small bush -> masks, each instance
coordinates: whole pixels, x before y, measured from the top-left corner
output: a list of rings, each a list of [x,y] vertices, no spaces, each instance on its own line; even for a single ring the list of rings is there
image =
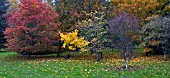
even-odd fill
[[[85,38],[79,38],[78,35],[78,30],[73,31],[75,32],[68,33],[64,35],[65,34],[61,33],[60,32],[61,40],[64,41],[63,46],[62,47],[68,50],[73,50],[73,51],[77,49],[80,49],[81,51],[85,51],[84,47],[88,45],[90,43],[85,40],[83,39]]]

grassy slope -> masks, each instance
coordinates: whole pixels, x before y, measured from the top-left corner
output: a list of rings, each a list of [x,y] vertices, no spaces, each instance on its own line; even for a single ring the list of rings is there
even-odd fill
[[[124,65],[123,60],[119,58],[116,54],[114,55],[105,55],[104,57],[105,59],[99,62],[95,62],[94,56],[84,55],[79,54],[75,56],[68,60],[64,60],[64,57],[58,58],[53,55],[49,56],[32,56],[32,58],[28,58],[21,56],[20,56],[15,53],[11,52],[7,52],[5,53],[0,53],[0,78],[67,78],[65,77],[72,78],[121,78],[127,76],[125,77],[132,78],[170,78],[170,61],[165,62],[160,60],[164,59],[161,57],[163,56],[153,56],[149,57],[141,56],[133,60],[132,59],[131,65],[138,65],[144,67],[144,69],[140,69],[133,71],[127,71],[129,70],[122,71],[118,71],[110,70],[111,67],[116,66],[122,66]]]

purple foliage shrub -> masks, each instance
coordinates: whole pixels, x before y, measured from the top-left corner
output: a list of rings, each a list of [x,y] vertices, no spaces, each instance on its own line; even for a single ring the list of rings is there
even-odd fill
[[[135,46],[134,41],[134,37],[138,31],[140,27],[139,25],[138,18],[132,14],[131,14],[124,12],[119,15],[115,17],[108,22],[110,28],[109,31],[112,36],[111,39],[112,39],[112,43],[114,47],[115,48],[120,51],[125,61],[126,67],[126,68],[130,67],[128,65],[128,63],[130,60],[134,55],[134,50]]]

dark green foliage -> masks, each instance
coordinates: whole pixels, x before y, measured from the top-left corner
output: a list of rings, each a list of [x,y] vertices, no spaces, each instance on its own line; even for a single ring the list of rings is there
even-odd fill
[[[0,0],[0,48],[1,48],[5,47],[3,45],[5,42],[4,36],[3,32],[7,26],[6,20],[3,15],[4,14],[5,14],[8,8],[8,2],[7,4],[6,0]]]
[[[101,51],[101,50],[106,48],[108,46],[107,43],[109,43],[107,31],[108,31],[108,27],[109,27],[107,23],[108,22],[107,19],[105,19],[106,14],[104,12],[100,12],[94,11],[96,12],[92,12],[88,14],[92,16],[88,16],[92,19],[84,20],[80,21],[78,25],[78,27],[80,31],[80,36],[82,36],[87,40],[90,42],[89,48],[91,49],[89,50],[97,51]]]
[[[141,37],[142,41],[143,39],[142,46],[149,48],[151,48],[154,53],[161,54],[167,54],[165,53],[169,52],[170,44],[169,46],[170,38],[170,17],[158,17],[157,19],[153,20],[152,19],[149,23],[142,27],[142,29],[140,33],[144,36]]]
[[[60,26],[61,31],[71,31],[75,29],[75,25],[77,24],[78,20],[87,20],[92,18],[85,14],[97,11],[107,12],[109,8],[110,7],[105,7],[110,5],[106,4],[105,0],[58,0],[58,2],[55,7],[57,13],[59,13],[60,17],[60,19],[58,19],[62,22],[62,26]],[[108,16],[109,18],[109,13]]]
[[[102,59],[102,54],[99,53],[102,53],[102,50],[107,48],[109,45],[110,47],[109,42],[108,31],[109,27],[107,23],[108,23],[107,19],[104,17],[106,17],[106,13],[101,11],[97,11],[89,13],[85,14],[88,16],[89,16],[90,19],[84,20],[79,21],[78,24],[78,28],[80,31],[80,36],[82,36],[91,43],[89,45],[88,47],[90,51],[91,55],[93,53],[97,53],[97,60],[100,61],[98,60]]]

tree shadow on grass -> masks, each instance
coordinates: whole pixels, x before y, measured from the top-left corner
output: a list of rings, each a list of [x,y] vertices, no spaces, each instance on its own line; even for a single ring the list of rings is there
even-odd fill
[[[106,69],[109,71],[130,71],[143,70],[145,69],[145,67],[137,65],[133,65],[135,66],[129,66],[129,68],[127,70],[125,66],[117,66],[107,67]]]
[[[42,60],[53,60],[51,59],[56,60],[66,60],[65,56],[66,58],[66,55],[65,54],[61,55],[60,54],[60,58],[59,56],[58,58],[56,54],[42,55],[31,55],[29,58],[28,55],[23,55],[17,54],[15,55],[11,55],[3,57],[4,60],[7,61],[27,61]],[[95,56],[91,55],[83,55],[71,54],[71,57],[68,59],[75,60],[94,60],[95,58]]]
[[[31,55],[29,58],[28,55],[23,55],[17,54],[15,55],[10,55],[3,58],[4,59],[7,61],[29,61],[33,60],[31,61],[36,60],[47,60],[51,59],[60,60],[65,60],[66,54],[59,55],[61,56],[59,57],[58,58],[56,54],[42,55]],[[96,56],[94,53],[93,55],[87,54],[71,54],[71,57],[68,59],[73,60],[96,60]],[[105,55],[103,55],[103,59],[105,59],[116,58],[114,59],[119,58],[115,55],[112,55],[108,54],[110,55],[107,54]]]
[[[31,55],[29,58],[28,55],[23,55],[17,54],[15,55],[11,55],[3,57],[3,60],[8,61],[27,61],[42,60],[65,60],[66,55],[64,54],[63,54],[59,57],[58,58],[56,54],[44,55]],[[94,54],[95,55],[85,54],[71,54],[71,57],[68,59],[73,60],[92,60],[90,61],[96,60],[96,55]],[[122,59],[120,55],[119,57],[119,54],[104,54],[103,57],[104,60],[111,59],[112,61],[116,61],[117,60]],[[136,58],[140,60],[143,59],[153,61],[151,60],[156,59],[163,60],[163,56],[154,56],[150,57],[146,56],[139,56],[141,57]],[[117,67],[117,70],[121,68],[122,67]],[[167,57],[168,60],[170,60],[170,57]],[[114,69],[116,69],[115,67]],[[158,57],[160,58],[157,58]],[[133,66],[132,67],[133,69]],[[136,69],[136,66],[135,67]]]
[[[31,57],[29,57],[26,55],[22,55],[16,54],[18,55],[8,56],[7,56],[3,58],[7,61],[29,61],[33,60],[31,61],[36,60],[43,60],[56,59],[61,59],[65,56],[56,57],[58,56],[52,55],[31,55]]]

